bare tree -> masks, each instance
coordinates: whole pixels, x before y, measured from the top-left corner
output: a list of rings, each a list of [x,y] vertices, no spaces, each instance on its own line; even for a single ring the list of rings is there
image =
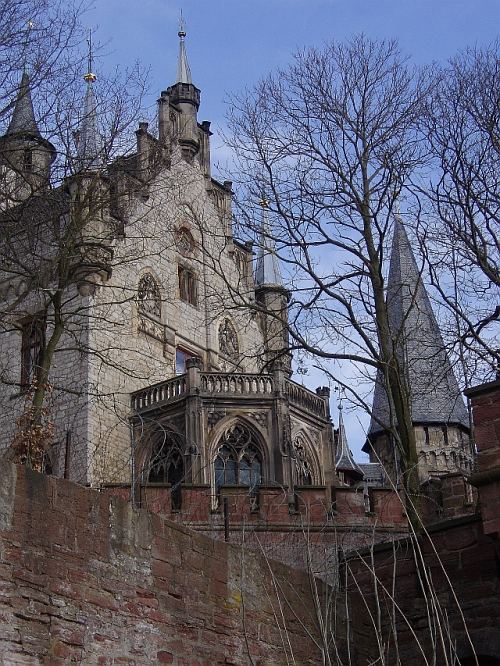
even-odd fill
[[[291,66],[266,78],[252,90],[233,100],[230,118],[231,132],[230,144],[235,153],[242,195],[240,213],[246,226],[252,223],[253,211],[249,216],[247,205],[264,194],[270,199],[271,234],[280,256],[293,275],[289,327],[294,347],[304,348],[320,358],[350,362],[363,372],[382,371],[393,409],[392,434],[404,461],[404,483],[411,496],[417,493],[416,465],[417,457],[408,392],[401,364],[399,331],[394,329],[389,317],[385,280],[387,249],[395,201],[407,187],[411,175],[425,161],[425,151],[416,128],[431,85],[426,74],[413,70],[394,42],[374,42],[361,35],[346,44],[332,43],[321,50],[313,49],[297,54]]]
[[[499,181],[500,133],[500,63],[497,41],[486,48],[468,48],[451,60],[448,67],[437,73],[437,84],[433,89],[423,121],[434,168],[430,179],[424,179],[421,188],[422,215],[426,218],[421,230],[421,245],[426,256],[430,276],[441,297],[451,311],[459,333],[456,337],[461,349],[473,360],[476,356],[488,366],[498,367],[500,360],[495,334],[500,314],[497,295],[500,284],[500,248],[498,234],[500,215]]]

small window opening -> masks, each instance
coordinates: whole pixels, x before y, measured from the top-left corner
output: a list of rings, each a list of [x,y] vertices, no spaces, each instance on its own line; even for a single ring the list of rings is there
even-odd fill
[[[197,283],[195,274],[183,266],[179,266],[178,269],[179,295],[180,299],[192,305],[197,306]]]

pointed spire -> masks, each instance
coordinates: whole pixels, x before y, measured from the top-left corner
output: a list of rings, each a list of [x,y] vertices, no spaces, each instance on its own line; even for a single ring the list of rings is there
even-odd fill
[[[341,400],[338,407],[339,411],[339,425],[337,434],[335,463],[335,467],[337,471],[346,473],[352,477],[361,480],[364,476],[363,472],[355,461],[352,453],[349,447],[345,430],[343,418],[343,409]]]
[[[190,68],[188,63],[185,42],[186,32],[184,19],[181,10],[180,16],[178,37],[179,35],[179,55],[178,59],[176,80],[175,83],[179,83],[192,84],[192,80]]]
[[[272,286],[283,287],[283,282],[275,246],[274,240],[271,236],[270,232],[268,216],[268,210],[269,202],[263,197],[260,203],[262,211],[261,233],[255,273],[255,284],[258,286]]]
[[[40,138],[40,133],[35,118],[34,109],[31,94],[29,74],[24,69],[20,85],[12,116],[7,131],[6,135],[23,134],[29,134]]]
[[[453,423],[468,428],[469,422],[467,412],[434,313],[401,218],[396,213],[387,291],[387,304],[390,327],[394,342],[395,351],[406,374],[406,381],[410,396],[413,423]],[[380,371],[375,386],[371,423],[368,434],[378,433],[384,429],[383,424],[389,424],[389,402]]]
[[[87,169],[96,167],[100,165],[101,144],[101,140],[98,128],[97,115],[97,104],[95,95],[94,84],[97,78],[92,71],[93,62],[92,41],[92,35],[89,30],[89,35],[88,44],[89,48],[88,63],[88,71],[83,77],[87,85],[84,102],[83,116],[78,135],[77,155],[80,166]]]

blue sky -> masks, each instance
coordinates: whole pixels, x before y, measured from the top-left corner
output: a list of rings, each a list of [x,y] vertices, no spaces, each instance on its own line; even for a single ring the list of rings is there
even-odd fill
[[[358,32],[365,32],[368,36],[397,38],[403,50],[420,63],[445,60],[466,45],[487,43],[496,37],[500,20],[500,0],[193,0],[95,0],[95,8],[87,16],[87,24],[97,28],[97,38],[108,43],[106,64],[130,64],[137,60],[151,67],[153,102],[157,92],[171,84],[174,78],[178,44],[177,34],[179,9],[182,8],[187,24],[187,49],[194,81],[202,91],[201,117],[213,121],[215,129],[224,122],[224,101],[228,94],[249,85],[274,67],[286,64],[295,50],[304,46],[319,45],[333,38],[342,40]]]
[[[96,40],[106,43],[106,57],[98,67],[128,66],[138,60],[151,69],[151,94],[147,101],[153,109],[158,93],[174,82],[178,49],[178,18],[181,7],[187,24],[187,50],[194,83],[203,91],[199,119],[213,121],[212,161],[224,161],[225,154],[218,132],[224,129],[225,102],[230,94],[249,86],[275,67],[287,65],[294,51],[307,46],[318,46],[332,39],[342,40],[362,31],[371,38],[397,38],[402,50],[418,64],[444,61],[466,46],[487,44],[497,37],[500,20],[500,0],[204,0],[95,0],[95,8],[86,15],[86,25],[96,30]],[[349,442],[357,459],[365,459],[360,452],[367,423],[366,414],[348,412],[344,413]],[[303,380],[311,388],[326,382],[320,375],[313,372]],[[336,421],[336,400],[332,399],[333,416]]]

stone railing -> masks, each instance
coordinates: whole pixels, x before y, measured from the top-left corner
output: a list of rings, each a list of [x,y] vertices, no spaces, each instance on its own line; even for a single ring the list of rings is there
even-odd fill
[[[222,394],[239,395],[264,395],[271,396],[274,391],[274,384],[272,375],[253,374],[219,373],[201,373],[201,394],[214,394],[218,395]]]
[[[131,401],[133,411],[139,411],[155,407],[166,403],[186,393],[187,386],[186,375],[184,374],[154,385],[133,393]]]
[[[323,418],[328,418],[326,401],[321,397],[302,386],[290,380],[285,380],[285,394],[288,398],[291,404]]]

